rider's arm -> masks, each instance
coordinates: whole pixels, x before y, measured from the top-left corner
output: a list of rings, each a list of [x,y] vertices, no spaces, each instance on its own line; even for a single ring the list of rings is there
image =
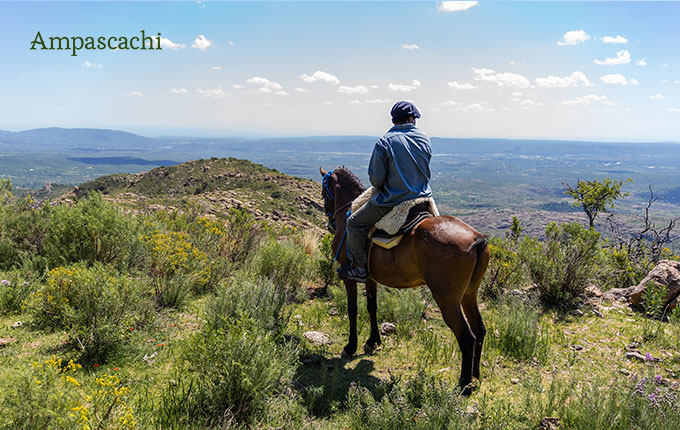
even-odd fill
[[[388,171],[386,152],[384,147],[379,142],[375,145],[369,164],[368,173],[369,179],[372,185],[379,190],[382,189],[387,179]]]

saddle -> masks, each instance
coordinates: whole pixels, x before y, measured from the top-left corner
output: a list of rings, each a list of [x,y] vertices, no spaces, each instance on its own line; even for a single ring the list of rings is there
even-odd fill
[[[410,208],[405,222],[398,230],[395,234],[391,234],[383,230],[373,227],[368,234],[368,238],[375,244],[386,249],[390,249],[398,245],[401,241],[404,235],[409,233],[422,221],[430,217],[435,216],[432,212],[432,207],[429,201],[423,201]]]

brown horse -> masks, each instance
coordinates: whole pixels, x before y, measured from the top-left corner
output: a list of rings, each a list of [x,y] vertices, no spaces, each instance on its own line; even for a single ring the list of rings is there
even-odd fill
[[[365,352],[371,352],[381,343],[377,320],[377,283],[396,288],[411,288],[427,284],[439,307],[446,323],[456,336],[462,355],[462,364],[459,384],[466,396],[470,393],[469,385],[473,376],[479,378],[480,355],[486,330],[478,308],[477,294],[489,260],[489,252],[486,237],[462,221],[452,216],[439,216],[425,219],[403,238],[399,245],[389,250],[376,246],[371,249],[369,265],[370,280],[366,282],[367,309],[370,317],[371,333],[364,347]],[[335,234],[332,248],[338,262],[344,265],[347,261],[345,237],[346,214],[352,201],[364,190],[359,178],[342,166],[331,173],[319,168],[323,179],[322,195],[324,199],[324,208],[328,218],[328,229]],[[357,350],[357,285],[356,281],[344,280],[348,299],[348,313],[350,325],[349,341],[342,351],[351,357]]]

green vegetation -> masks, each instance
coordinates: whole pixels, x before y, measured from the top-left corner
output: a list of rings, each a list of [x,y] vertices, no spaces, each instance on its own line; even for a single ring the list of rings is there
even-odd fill
[[[346,292],[335,276],[330,236],[323,236],[312,226],[305,231],[289,222],[301,209],[281,211],[278,223],[265,221],[254,208],[217,210],[209,194],[225,190],[206,191],[201,199],[169,182],[165,185],[181,194],[159,206],[143,199],[94,191],[55,205],[38,205],[28,196],[10,196],[6,180],[0,193],[0,409],[0,429],[207,429],[218,428],[375,429],[486,428],[535,429],[549,416],[563,428],[677,428],[679,424],[677,365],[680,360],[680,311],[660,309],[664,289],[652,285],[644,302],[644,314],[617,303],[595,303],[585,296],[586,285],[605,289],[637,281],[646,273],[636,261],[592,230],[575,223],[549,224],[542,241],[527,234],[516,220],[505,235],[490,239],[492,258],[482,290],[482,315],[488,330],[482,354],[481,376],[470,399],[460,396],[456,385],[461,361],[458,346],[427,289],[378,290],[378,321],[395,323],[397,333],[385,334],[376,353],[341,358],[348,331]],[[364,296],[359,293],[358,332],[360,343],[370,335]],[[329,344],[316,344],[302,334],[319,330],[328,336]],[[285,208],[292,197],[283,191],[279,202]],[[211,160],[213,170],[226,161]],[[249,193],[266,186],[251,184]],[[625,358],[630,350],[640,357]]]

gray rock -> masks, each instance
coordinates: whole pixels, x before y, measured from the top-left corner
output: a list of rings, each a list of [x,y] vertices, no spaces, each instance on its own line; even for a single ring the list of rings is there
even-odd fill
[[[325,334],[321,332],[315,331],[308,331],[303,333],[303,337],[310,341],[312,344],[319,345],[325,345],[330,343],[329,337]]]
[[[381,324],[380,329],[380,333],[385,336],[396,333],[396,327],[393,323],[387,322],[385,322]]]

